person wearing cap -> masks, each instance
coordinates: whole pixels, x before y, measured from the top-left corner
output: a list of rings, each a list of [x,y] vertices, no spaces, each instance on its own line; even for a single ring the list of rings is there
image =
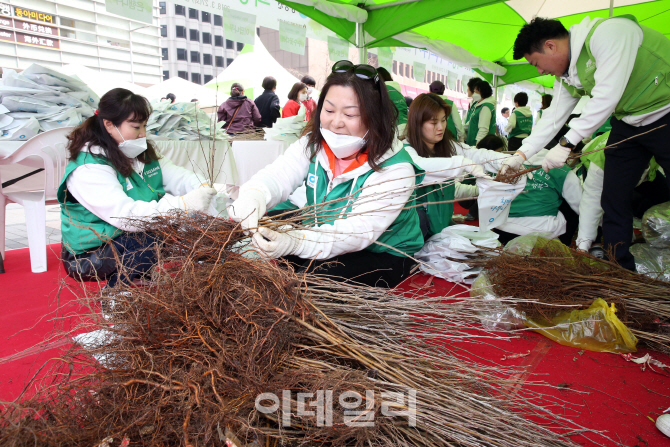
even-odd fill
[[[508,160],[502,170],[518,168],[524,161],[544,147],[551,139],[557,127],[562,126],[581,97],[587,95],[591,97],[579,117],[572,120],[569,131],[545,157],[542,166],[547,171],[562,166],[566,161],[572,149],[583,139],[591,135],[611,116],[612,129],[607,143],[617,147],[605,150],[605,164],[601,204],[604,211],[603,238],[605,251],[612,251],[617,262],[623,267],[632,270],[636,269],[634,259],[629,250],[633,234],[632,194],[637,183],[653,156],[666,173],[670,168],[670,92],[670,40],[659,32],[640,24],[634,16],[625,15],[606,19],[587,17],[567,30],[559,20],[536,18],[522,28],[514,44],[514,59],[524,58],[538,69],[539,73],[555,75],[553,102],[536,125],[532,135],[524,140],[522,147]]]

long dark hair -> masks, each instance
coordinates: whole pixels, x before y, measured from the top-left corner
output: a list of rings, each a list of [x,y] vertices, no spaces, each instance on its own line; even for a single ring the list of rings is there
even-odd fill
[[[292,87],[289,93],[288,94],[288,99],[291,100],[298,102],[298,95],[300,91],[307,88],[306,84],[302,82],[296,82]]]
[[[307,147],[308,154],[314,148],[313,156],[322,149],[323,138],[320,131],[320,115],[330,88],[334,86],[351,87],[354,91],[358,100],[362,123],[368,130],[365,145],[358,154],[367,151],[368,157],[368,163],[375,172],[380,170],[378,162],[382,157],[392,146],[397,130],[398,111],[390,98],[384,82],[380,79],[378,85],[372,80],[366,80],[358,77],[350,71],[345,73],[332,73],[328,78],[322,90],[316,110],[312,115],[306,131],[310,131]]]
[[[102,148],[102,156],[109,161],[116,171],[128,178],[132,173],[132,167],[131,160],[120,151],[117,143],[104,127],[103,119],[109,120],[117,127],[127,120],[138,123],[142,123],[148,119],[152,110],[148,100],[142,96],[135,94],[129,90],[121,88],[116,88],[107,92],[100,100],[97,114],[87,119],[68,135],[68,152],[71,160],[75,160],[85,145],[96,146]],[[159,159],[158,155],[153,145],[148,141],[148,149],[138,156],[138,160],[146,164]]]
[[[451,113],[451,107],[440,97],[433,93],[419,94],[413,101],[408,112],[408,119],[405,131],[405,138],[421,157],[450,157],[456,154],[453,137],[446,127],[441,141],[435,144],[432,151],[423,139],[422,130],[423,123],[437,118],[440,111],[444,110],[447,120]]]

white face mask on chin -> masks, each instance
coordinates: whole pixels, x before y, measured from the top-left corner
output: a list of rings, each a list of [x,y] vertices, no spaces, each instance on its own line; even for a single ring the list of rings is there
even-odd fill
[[[309,95],[305,94],[300,94],[298,97],[299,101],[302,102],[307,100],[307,96]]]
[[[124,141],[118,145],[119,148],[124,155],[131,159],[138,157],[142,153],[147,150],[147,141],[146,137],[139,138],[134,140],[126,140],[115,125],[116,130]]]
[[[480,94],[478,93],[473,93],[472,97],[474,102],[477,102],[481,100],[482,99]]]
[[[321,127],[320,130],[322,136],[336,157],[340,159],[345,159],[357,153],[365,146],[366,142],[365,138],[347,135],[339,135]]]

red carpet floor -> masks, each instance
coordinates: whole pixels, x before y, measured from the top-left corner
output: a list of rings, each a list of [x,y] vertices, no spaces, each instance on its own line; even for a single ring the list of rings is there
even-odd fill
[[[515,377],[518,391],[531,390],[551,396],[565,403],[562,407],[555,407],[554,412],[593,430],[604,431],[611,440],[591,434],[574,436],[575,441],[587,446],[613,446],[618,444],[643,447],[670,446],[670,440],[657,430],[650,418],[655,420],[670,404],[670,375],[666,372],[657,373],[625,360],[620,356],[607,353],[584,352],[554,343],[534,333],[527,332],[519,338],[510,341],[496,340],[484,344],[463,342],[457,346],[469,357],[486,364],[524,367],[526,372]],[[50,341],[56,334],[75,328],[82,322],[74,315],[84,310],[68,287],[80,288],[73,280],[66,279],[57,257],[59,245],[48,246],[48,272],[38,274],[30,273],[28,249],[7,251],[5,263],[6,274],[0,274],[0,291],[2,310],[0,317],[0,401],[11,401],[19,396],[33,376],[43,374],[48,368],[48,359],[57,358],[69,345]],[[454,295],[467,289],[436,278],[431,290],[437,296]],[[670,357],[651,351],[652,357],[670,366]],[[526,357],[502,360],[503,355],[528,353]],[[414,278],[413,283],[426,282],[428,277]],[[412,290],[409,279],[402,287],[406,290]],[[640,349],[636,357],[644,355],[648,350]],[[537,385],[541,381],[547,385]]]

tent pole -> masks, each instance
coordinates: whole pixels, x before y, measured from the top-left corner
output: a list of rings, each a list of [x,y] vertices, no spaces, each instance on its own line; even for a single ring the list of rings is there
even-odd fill
[[[497,114],[498,101],[497,97],[498,83],[498,78],[499,77],[494,74],[493,74],[494,94],[494,114]],[[495,115],[492,119],[496,119]]]
[[[610,0],[609,15],[609,17],[613,17],[613,14],[614,0]]]
[[[356,41],[357,45],[356,45],[359,50],[359,64],[367,64],[367,49],[364,42],[364,23],[356,23]]]

